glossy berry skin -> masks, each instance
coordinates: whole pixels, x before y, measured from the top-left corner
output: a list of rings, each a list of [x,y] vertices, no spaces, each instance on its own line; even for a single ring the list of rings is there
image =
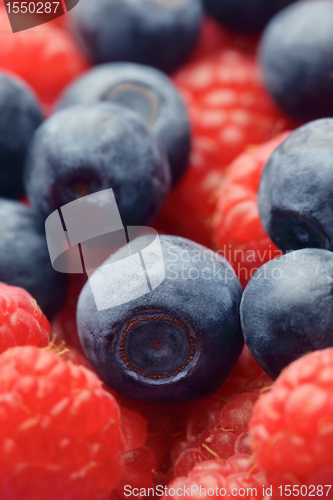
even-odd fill
[[[278,247],[285,251],[310,247],[333,250],[333,228],[332,224],[333,210],[333,175],[331,164],[333,129],[333,119],[322,119],[307,124],[294,131],[273,153],[265,166],[260,183],[258,198],[259,213],[264,229]]]
[[[10,349],[0,356],[0,420],[1,424],[0,441],[1,450],[0,465],[0,497],[5,500],[20,500],[23,491],[25,500],[70,498],[74,500],[90,500],[94,498],[109,498],[112,489],[121,476],[123,447],[120,431],[119,406],[112,396],[103,390],[99,380],[93,372],[75,364],[62,361],[62,358],[53,352],[41,350],[36,347],[27,346]]]
[[[35,96],[31,90],[21,79],[2,72],[0,72],[0,196],[11,198],[18,198],[23,195],[24,191],[23,182],[23,169],[25,157],[28,145],[35,131],[43,120],[42,112]]]
[[[135,114],[118,106],[107,103],[100,103],[89,107],[77,106],[60,111],[47,120],[34,136],[28,152],[25,173],[26,190],[33,207],[45,218],[58,208],[80,197],[109,188],[113,189],[122,220],[124,225],[144,225],[149,223],[159,212],[169,191],[170,183],[170,169],[164,152],[147,128]]]
[[[217,194],[216,209],[213,220],[213,226],[214,236],[219,248],[224,252],[225,257],[232,264],[237,275],[244,287],[259,267],[268,261],[282,254],[265,232],[260,221],[258,209],[257,196],[262,172],[267,161],[275,149],[288,137],[289,133],[285,132],[280,134],[274,139],[254,148],[245,151],[235,159],[227,169],[225,177]]]
[[[50,324],[31,295],[21,288],[15,287],[0,283],[0,353],[4,352],[6,349],[20,345],[31,345],[39,347],[46,347],[49,343]]]
[[[197,39],[202,16],[202,6],[200,0],[101,0],[97,2],[90,2],[90,0],[81,0],[79,5],[73,10],[71,17],[73,32],[88,56],[93,62],[99,64],[107,62],[120,61],[134,62],[153,66],[168,72],[173,71],[183,63],[190,53]]]
[[[293,361],[308,352],[333,346],[332,324],[333,315],[331,287],[333,268],[333,253],[325,250],[315,249],[302,249],[279,257],[267,263],[259,269],[247,285],[243,295],[240,309],[242,329],[245,341],[255,359],[272,379],[276,379],[280,372]]]
[[[266,0],[204,0],[205,5],[207,12],[223,25],[227,28],[244,33],[259,33],[265,26],[268,22],[279,10],[283,9],[296,0],[271,0],[267,2]]]
[[[164,281],[149,294],[98,313],[89,282],[85,286],[80,295],[77,312],[79,336],[87,356],[101,378],[113,389],[130,397],[155,402],[180,402],[201,397],[213,391],[227,378],[241,351],[243,343],[239,328],[239,304],[241,296],[241,287],[230,265],[215,253],[186,239],[168,236],[160,236],[166,275]],[[102,267],[96,272],[101,288],[104,288]],[[124,272],[115,270],[114,280],[121,280]],[[146,243],[142,236],[141,244]]]
[[[57,110],[76,104],[87,105],[107,101],[131,109],[142,119],[154,135],[158,138],[165,149],[170,163],[173,184],[177,183],[184,172],[188,163],[191,143],[191,133],[188,113],[180,95],[170,79],[161,72],[151,67],[130,63],[109,63],[93,69],[72,84],[64,93],[57,104]]]
[[[294,478],[292,484],[313,486],[310,492],[320,497],[320,489],[325,491],[322,496],[326,496],[329,487],[319,488],[324,485],[330,485],[332,481],[333,465],[332,452],[333,435],[331,423],[333,419],[333,349],[329,348],[309,354],[292,363],[278,378],[270,392],[260,398],[255,406],[250,426],[253,445],[256,453],[256,457],[270,484],[274,485],[278,497],[280,485],[290,485],[290,479]],[[326,498],[333,498],[330,491]]]
[[[45,236],[45,227],[41,218],[29,208],[18,202],[0,199],[0,231],[2,236],[0,240],[0,281],[9,285],[22,288],[30,293],[49,320],[59,310],[66,292],[67,276],[54,271],[51,264]]]
[[[272,97],[283,110],[298,120],[307,121],[319,118],[332,116],[333,110],[333,93],[331,76],[333,69],[333,43],[331,34],[333,29],[333,3],[326,0],[312,2],[302,1],[292,5],[277,15],[268,26],[261,41],[260,56],[265,84]]]

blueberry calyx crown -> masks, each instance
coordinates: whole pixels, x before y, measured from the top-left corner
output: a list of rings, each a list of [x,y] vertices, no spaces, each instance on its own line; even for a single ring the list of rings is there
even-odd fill
[[[179,318],[166,314],[146,314],[135,318],[128,321],[124,327],[120,342],[119,349],[121,358],[126,367],[140,376],[154,380],[159,380],[169,378],[177,375],[184,370],[195,357],[196,353],[195,343],[192,335],[188,327]]]
[[[281,242],[284,250],[296,250],[309,247],[324,249],[326,248],[326,237],[323,233],[314,223],[309,221],[309,219],[302,216],[296,212],[290,211],[291,212],[284,213],[278,216],[276,220],[276,226],[282,241]]]
[[[146,124],[150,127],[152,127],[156,121],[159,113],[159,100],[155,92],[146,85],[140,83],[127,81],[120,83],[107,90],[103,95],[102,100],[119,104],[135,111]]]

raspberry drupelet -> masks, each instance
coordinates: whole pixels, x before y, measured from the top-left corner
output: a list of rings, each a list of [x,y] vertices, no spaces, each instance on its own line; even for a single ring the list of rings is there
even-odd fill
[[[46,347],[49,342],[50,324],[31,295],[26,291],[19,287],[15,287],[0,283],[0,354],[11,347],[29,345],[40,347]]]
[[[109,499],[111,491],[121,474],[123,447],[119,424],[119,408],[114,398],[103,390],[99,380],[93,372],[82,367],[64,361],[54,352],[42,350],[35,347],[26,346],[13,348],[0,355],[0,497],[4,500],[33,500],[47,498],[51,500],[66,498],[73,500]]]

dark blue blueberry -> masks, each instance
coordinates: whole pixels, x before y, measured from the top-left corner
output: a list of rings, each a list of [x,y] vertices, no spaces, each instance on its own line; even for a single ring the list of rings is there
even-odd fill
[[[46,241],[44,221],[28,207],[18,202],[0,198],[0,281],[10,285],[20,287],[28,291],[37,302],[46,316],[51,319],[60,308],[66,291],[67,276],[54,271],[51,264]]]
[[[56,113],[39,128],[32,141],[27,156],[25,178],[26,191],[33,206],[45,218],[60,207],[83,196],[109,188],[113,190],[124,225],[145,225],[150,223],[157,215],[162,207],[170,188],[170,168],[164,151],[141,120],[130,111],[108,103],[102,103],[86,107],[74,106]]]
[[[269,92],[278,105],[287,113],[298,120],[307,121],[319,118],[333,116],[333,87],[332,83],[333,65],[333,2],[326,0],[319,1],[300,1],[284,10],[275,17],[268,26],[261,41],[260,56],[265,84]]]
[[[260,268],[251,279],[244,292],[241,303],[241,322],[243,334],[247,345],[255,359],[271,378],[275,379],[286,366],[303,355],[311,351],[333,347],[333,253],[325,250],[315,249],[302,249],[277,258],[269,262]]]
[[[28,87],[19,79],[0,72],[0,196],[11,198],[18,198],[24,194],[23,179],[23,168],[25,156],[28,144],[37,128],[41,123],[43,119],[42,112],[36,99]]]
[[[173,185],[179,180],[187,167],[191,143],[191,131],[187,110],[176,88],[168,77],[154,68],[131,63],[110,63],[92,69],[68,88],[63,95],[57,105],[58,109],[64,108],[76,104],[89,105],[101,101],[106,101],[126,107],[136,112],[161,142],[165,149],[170,163]]]
[[[73,32],[90,59],[97,64],[108,62],[121,61],[133,62],[150,65],[167,72],[173,71],[181,65],[191,52],[197,40],[202,17],[202,9],[201,0],[101,0],[97,1],[81,0],[79,4],[73,11],[71,17]]]
[[[258,198],[259,212],[261,221],[265,230],[277,246],[284,251],[310,247],[327,249],[333,251],[333,119],[322,119],[307,124],[294,131],[273,153],[265,166],[260,183]]]
[[[296,0],[204,0],[207,12],[211,15],[224,26],[233,30],[248,34],[260,32],[274,15],[280,10]]]
[[[151,288],[132,300],[132,289],[136,288],[141,273],[134,267],[132,276],[127,275],[128,282],[124,283],[128,262],[120,260],[124,255],[124,247],[110,258],[95,272],[82,290],[79,300],[77,314],[79,334],[83,348],[97,373],[113,389],[130,397],[153,402],[179,402],[202,397],[217,389],[227,378],[242,350],[243,341],[239,324],[239,307],[242,291],[240,284],[229,263],[219,255],[191,241],[176,236],[160,236],[162,260],[158,260],[158,245],[149,249],[149,236],[143,236],[131,242],[132,259],[136,250],[145,248],[146,253],[142,252]],[[97,304],[115,302],[121,304],[104,310],[97,310]],[[166,275],[160,280],[161,269]]]

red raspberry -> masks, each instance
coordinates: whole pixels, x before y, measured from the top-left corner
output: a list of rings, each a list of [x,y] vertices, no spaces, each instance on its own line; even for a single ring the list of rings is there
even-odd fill
[[[86,281],[86,275],[74,275],[70,276],[63,307],[52,322],[52,332],[56,334],[57,343],[64,341],[67,346],[72,346],[82,353],[83,352],[80,340],[78,334],[76,318],[76,312],[78,299],[82,289]]]
[[[63,361],[67,361],[84,367],[94,371],[89,362],[87,358],[79,351],[75,348],[69,345],[62,342],[58,345],[53,341],[57,353],[62,356]]]
[[[155,457],[152,451],[146,447],[143,447],[126,452],[123,458],[124,462],[124,467],[123,474],[117,486],[116,491],[117,497],[126,499],[126,492],[125,487],[126,485],[130,486],[131,492],[135,487],[139,490],[142,488],[148,489],[149,488],[153,488],[153,481],[157,466]]]
[[[273,389],[259,399],[255,406],[250,426],[253,444],[259,464],[266,473],[268,481],[277,488],[281,485],[330,485],[332,481],[333,461],[333,348],[317,351],[299,359],[286,368],[274,384]],[[322,496],[326,496],[327,489]],[[317,495],[316,490],[313,496]]]
[[[199,445],[202,438],[208,430],[212,429],[219,425],[219,420],[221,411],[225,403],[223,400],[213,397],[201,399],[191,411],[187,420],[187,442],[190,447],[195,447]]]
[[[158,229],[168,233],[180,234],[208,246],[212,245],[210,226],[215,204],[214,193],[223,179],[225,167],[250,145],[259,144],[272,138],[287,127],[287,121],[274,105],[260,82],[257,64],[254,57],[245,55],[234,49],[225,49],[186,66],[176,76],[175,81],[188,105],[193,127],[193,149],[189,168],[183,179],[171,195],[157,223]]]
[[[242,433],[247,431],[250,419],[252,415],[254,404],[257,399],[257,394],[251,393],[244,393],[236,396],[228,403],[224,407],[221,412],[220,417],[220,424],[222,428],[227,430],[231,429],[234,433],[238,435]]]
[[[120,427],[123,440],[125,448],[125,452],[133,450],[142,447],[146,443],[147,435],[147,421],[138,413],[123,407],[121,409],[121,416]]]
[[[168,485],[168,490],[162,500],[167,500],[169,497],[181,499],[188,495],[183,491],[188,489],[189,494],[198,498],[202,497],[211,498],[216,500],[222,497],[229,497],[241,499],[247,498],[250,500],[263,499],[262,478],[257,465],[253,463],[250,456],[233,456],[229,461],[216,461],[218,460],[207,461],[197,465],[193,468],[187,477],[180,477],[174,480]]]
[[[279,144],[288,137],[289,133],[283,133],[274,139],[256,148],[252,148],[242,154],[233,161],[227,171],[222,185],[218,194],[216,210],[213,222],[214,231],[216,240],[225,257],[231,262],[244,287],[256,270],[266,262],[282,254],[266,234],[260,222],[257,204],[257,195],[262,171],[269,157]]]
[[[235,445],[235,453],[236,455],[241,454],[251,455],[253,453],[251,437],[249,432],[245,432],[241,434],[240,434],[237,439]]]
[[[256,379],[264,373],[262,369],[253,357],[245,343],[241,355],[238,360],[233,370],[230,375],[229,379],[235,377],[243,377],[249,379]]]
[[[68,33],[52,24],[48,23],[29,30],[13,34],[9,22],[5,9],[0,9],[0,69],[11,71],[21,77],[32,86],[45,105],[50,106],[65,87],[89,67]]]
[[[230,429],[221,428],[221,426],[208,431],[201,440],[200,445],[200,449],[202,456],[205,460],[210,460],[213,458],[220,460],[223,459],[227,459],[232,456],[234,452],[237,435]]]
[[[186,450],[188,447],[188,445],[185,432],[181,432],[174,436],[172,448],[171,448],[170,452],[171,464],[175,464],[182,452]]]
[[[193,467],[197,464],[201,463],[203,460],[201,454],[200,448],[188,448],[181,453],[178,458],[175,464],[174,469],[174,473],[175,477],[187,476]]]
[[[119,426],[119,408],[114,398],[103,390],[99,380],[94,373],[80,366],[65,362],[53,352],[42,350],[31,346],[13,348],[0,355],[0,496],[2,500],[32,500],[69,498],[73,500],[89,500],[96,498],[107,500],[113,487],[121,472],[121,458],[123,449]]]
[[[46,347],[49,343],[50,325],[35,301],[28,292],[18,287],[15,287],[0,283],[0,354],[10,347],[29,345],[40,347]]]
[[[210,56],[214,53],[219,51],[223,48],[227,48],[227,47],[239,50],[242,52],[255,55],[257,50],[258,41],[257,37],[249,36],[242,34],[230,32],[224,29],[210,17],[206,17],[203,22],[201,28],[201,32],[198,43],[194,51],[188,61],[188,65],[205,57]]]

